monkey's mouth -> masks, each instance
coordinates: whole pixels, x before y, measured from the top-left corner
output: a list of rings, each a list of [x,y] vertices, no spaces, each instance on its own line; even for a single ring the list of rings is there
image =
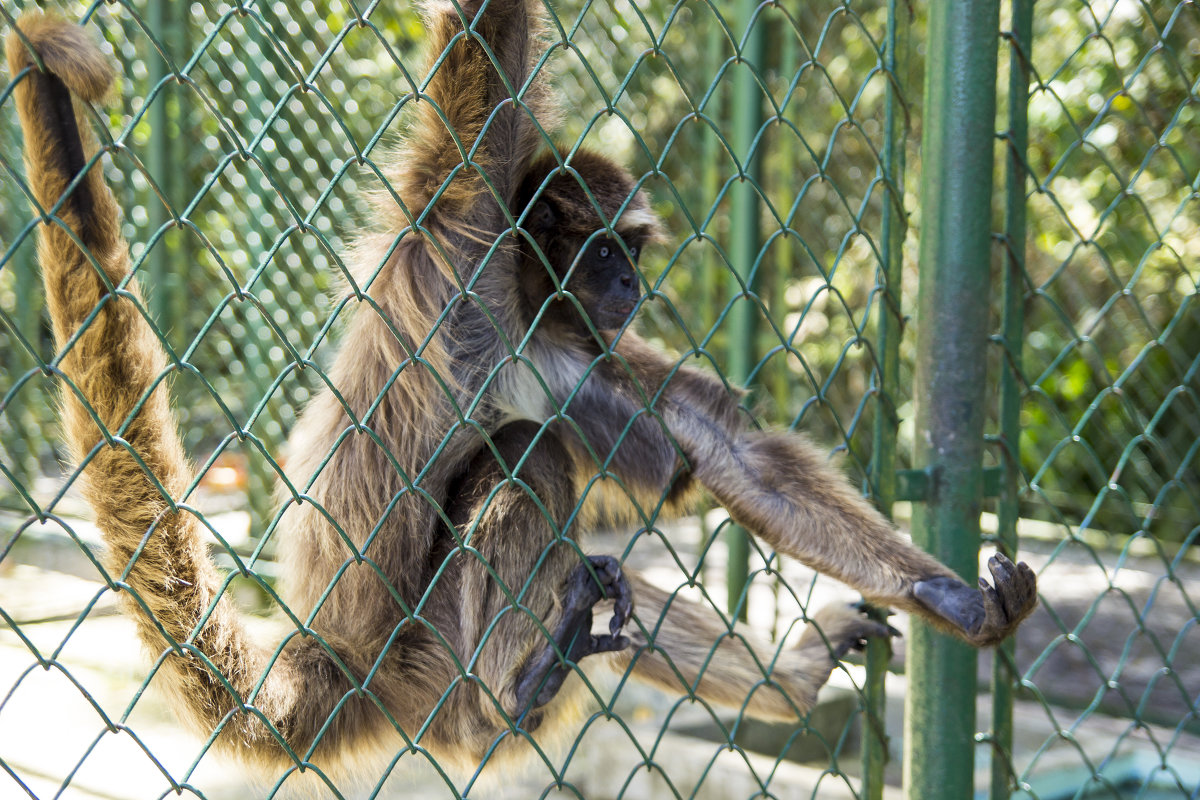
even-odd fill
[[[593,314],[592,321],[599,330],[616,330],[626,323],[630,318],[636,308],[636,303],[623,303],[599,309]]]
[[[616,322],[612,327],[616,327],[622,324],[632,316],[637,306],[636,303],[631,302],[611,306],[604,311],[605,316],[611,320]]]

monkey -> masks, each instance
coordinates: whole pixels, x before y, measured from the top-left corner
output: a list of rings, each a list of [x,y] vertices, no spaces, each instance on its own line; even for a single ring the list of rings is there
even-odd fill
[[[61,376],[63,434],[105,541],[103,563],[147,650],[162,657],[156,678],[184,722],[242,760],[266,769],[351,766],[374,748],[421,747],[445,764],[472,767],[491,757],[518,756],[526,739],[568,730],[579,717],[580,683],[569,679],[580,661],[765,719],[794,721],[807,713],[838,660],[867,639],[895,633],[851,607],[833,606],[816,612],[794,646],[774,654],[743,628],[655,586],[610,556],[585,553],[578,537],[603,521],[629,523],[686,514],[705,490],[765,544],[849,585],[874,604],[902,609],[977,647],[1006,638],[1037,604],[1033,571],[997,553],[977,589],[903,537],[804,437],[791,432],[749,430],[739,397],[720,380],[650,346],[631,326],[642,297],[638,256],[663,233],[646,195],[628,171],[599,152],[559,147],[545,131],[560,112],[538,65],[551,45],[540,0],[426,0],[428,80],[414,96],[411,125],[382,166],[387,187],[371,199],[374,225],[351,245],[349,291],[358,302],[320,391],[304,409],[289,438],[275,535],[287,580],[278,589],[288,629],[269,645],[250,635],[205,547],[198,515],[179,501],[194,473],[180,440],[165,377],[174,367],[144,313],[116,202],[98,167],[103,154],[84,109],[105,99],[113,69],[84,29],[51,14],[26,13],[7,37],[6,49],[39,233],[38,252]],[[592,632],[599,601],[612,601],[607,631]]]

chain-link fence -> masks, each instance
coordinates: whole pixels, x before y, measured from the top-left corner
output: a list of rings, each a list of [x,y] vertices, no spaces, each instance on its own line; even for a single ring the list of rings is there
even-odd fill
[[[1046,556],[1039,577],[1046,588],[1037,628],[1020,636],[1015,660],[1018,706],[1014,738],[995,750],[993,785],[1015,782],[1031,796],[1195,797],[1197,790],[1197,702],[1200,695],[1195,541],[1198,531],[1197,408],[1200,356],[1196,229],[1200,142],[1195,136],[1200,65],[1200,15],[1192,3],[1015,4],[1002,53],[1009,55],[1010,109],[1000,137],[1009,177],[1007,227],[997,241],[1010,284],[1001,359],[1013,391],[1008,421],[1000,420],[996,445],[1020,465],[1020,491],[1000,514],[1016,521],[1014,530]]]
[[[919,540],[941,500],[920,443],[932,404],[922,392],[937,340],[956,340],[955,317],[980,325],[984,441],[967,507],[983,505],[982,539],[1018,552],[1038,570],[1042,604],[1007,647],[979,658],[960,652],[931,667],[929,634],[906,624],[889,676],[884,645],[836,673],[817,710],[799,726],[766,725],[701,702],[683,679],[673,694],[588,675],[592,714],[517,770],[497,763],[440,764],[421,747],[421,731],[342,775],[298,768],[244,775],[181,728],[156,690],[160,652],[146,659],[96,554],[102,546],[60,445],[58,357],[45,323],[11,74],[0,85],[0,597],[0,795],[7,797],[315,796],[518,797],[884,797],[935,797],[1200,797],[1198,580],[1200,348],[1198,291],[1200,11],[1193,3],[1062,0],[998,3],[628,3],[555,2],[548,65],[566,111],[558,140],[611,154],[643,182],[668,233],[640,261],[649,294],[638,315],[645,338],[753,390],[745,405],[759,425],[799,428],[837,453],[850,478],[904,525],[911,506]],[[251,617],[277,617],[274,495],[288,430],[322,384],[354,294],[346,288],[345,247],[368,220],[386,144],[407,131],[427,30],[410,3],[123,1],[64,4],[112,52],[118,84],[96,119],[150,319],[178,363],[170,384],[184,444],[199,468],[185,502],[204,517],[218,564],[235,570],[227,591]],[[805,611],[854,595],[742,535],[717,508],[692,520],[663,522],[651,513],[637,531],[597,532],[586,549],[615,554],[665,592],[696,600],[716,618],[742,618],[780,647]],[[928,181],[983,184],[994,173],[994,192],[950,205],[991,236],[988,300],[929,313],[927,235],[937,227],[953,242],[962,232],[937,221]],[[933,126],[963,116],[986,138],[930,149]],[[937,75],[997,94],[946,104],[936,102]],[[0,0],[5,30],[34,2]],[[991,72],[963,74],[964,60],[988,50]],[[972,563],[978,542],[969,527],[957,537]],[[971,165],[950,156],[952,145],[971,147]]]

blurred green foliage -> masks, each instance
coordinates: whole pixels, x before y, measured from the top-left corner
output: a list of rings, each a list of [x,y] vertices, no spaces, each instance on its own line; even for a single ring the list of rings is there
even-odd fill
[[[750,147],[731,142],[734,83],[747,66],[736,56],[747,33],[730,1],[566,0],[557,3],[548,68],[565,104],[560,143],[602,149],[628,164],[650,193],[668,236],[641,261],[652,295],[640,322],[650,339],[723,371],[735,346],[752,352],[752,403],[762,423],[799,427],[839,452],[856,479],[865,481],[880,415],[900,419],[899,470],[912,449],[913,319],[905,318],[895,394],[883,392],[879,320],[886,295],[905,316],[915,305],[920,210],[914,199],[924,154],[920,152],[923,3],[901,9],[910,56],[900,75],[887,70],[887,4],[881,0],[791,0],[759,7],[754,23],[766,29],[766,60],[755,68],[766,120]],[[271,490],[289,427],[317,385],[354,298],[344,289],[342,254],[369,219],[366,196],[379,188],[389,142],[403,134],[413,91],[424,79],[421,20],[410,4],[325,0],[94,2],[72,4],[119,62],[117,91],[98,112],[98,128],[112,137],[104,168],[126,213],[125,229],[154,320],[175,357],[187,365],[171,381],[184,442],[214,484],[234,486],[204,500],[249,509],[257,531],[272,518]],[[1079,543],[1100,566],[1084,528],[1169,542],[1190,543],[1200,536],[1200,214],[1200,5],[1185,0],[1040,0],[1035,7],[1030,86],[1026,241],[1021,274],[1025,334],[1020,352],[1007,352],[997,335],[992,376],[1011,369],[1023,390],[1019,439],[1007,440],[992,412],[993,463],[1013,454],[1023,476],[1020,515],[1056,522],[1064,534],[1043,576],[1053,580],[1054,558]],[[0,489],[0,508],[28,520],[58,499],[61,477],[55,382],[41,369],[53,359],[35,261],[35,218],[25,193],[9,76],[0,72]],[[1095,692],[1085,718],[1134,666],[1168,678],[1181,689],[1165,718],[1184,727],[1195,717],[1195,701],[1172,659],[1195,619],[1195,605],[1180,583],[1181,605],[1192,611],[1148,658],[1126,659],[1148,627],[1140,611],[1121,629],[1084,631],[1094,610],[1118,593],[1110,571],[1078,591],[1089,611],[1076,620],[1067,602],[1044,602],[1054,642],[1039,641],[1022,685],[1046,701],[1056,650],[1087,660],[1067,678]],[[762,246],[752,264],[731,256],[731,194],[756,165]],[[885,282],[884,208],[890,202],[910,223],[899,281]],[[1006,52],[1016,45],[1001,30],[996,187],[1008,163]],[[907,173],[897,187],[885,168],[890,90],[895,90]],[[753,342],[731,341],[729,311],[747,301],[755,310]],[[994,207],[996,287],[1008,264],[1000,188]],[[1177,578],[1167,554],[1145,609]],[[998,292],[962,314],[989,314],[1001,331]],[[1128,632],[1121,657],[1109,668],[1098,645],[1118,638]],[[1054,742],[1075,747],[1075,723],[1055,723]],[[0,0],[5,25],[33,0]],[[1136,695],[1116,710],[1143,723]],[[736,276],[754,273],[754,296],[746,300]]]
[[[348,298],[341,288],[339,255],[368,219],[363,195],[381,185],[376,169],[390,140],[403,131],[412,88],[423,79],[420,18],[407,3],[363,5],[348,2],[164,3],[130,1],[82,6],[120,64],[118,89],[101,122],[118,141],[105,167],[127,211],[125,230],[166,342],[195,369],[173,380],[186,444],[201,462],[218,452],[245,459],[256,518],[270,514],[269,489],[286,431],[318,380],[305,362],[326,363]],[[726,3],[556,2],[558,46],[547,63],[566,102],[560,141],[603,149],[624,160],[644,181],[669,229],[668,241],[643,261],[657,298],[643,311],[643,329],[669,348],[701,355],[719,370],[731,345],[723,321],[741,291],[731,272],[757,271],[754,400],[764,422],[800,426],[849,456],[849,467],[861,477],[871,454],[871,430],[882,403],[875,329],[882,289],[881,213],[888,190],[881,168],[888,82],[901,85],[909,131],[910,188],[919,172],[921,47],[914,42],[909,77],[884,70],[886,4],[829,1],[761,7],[768,56],[759,73],[767,119],[751,152],[737,152],[728,137],[739,30]],[[1200,439],[1197,200],[1200,142],[1194,134],[1200,25],[1195,5],[1106,1],[1039,4],[1032,64],[1027,329],[1020,369],[1027,390],[1019,459],[1030,484],[1024,513],[1128,533],[1141,529],[1181,540],[1197,527],[1195,449]],[[55,475],[53,389],[36,367],[54,354],[41,320],[31,220],[21,183],[15,114],[0,102],[0,167],[0,456],[9,476],[0,480],[0,504],[25,511],[22,491],[44,496],[38,475]],[[748,158],[761,166],[762,250],[754,265],[729,263],[729,193]],[[906,309],[915,295],[915,266],[908,262],[898,292]],[[911,383],[910,335],[903,345],[900,386]],[[906,389],[886,402],[911,418]],[[16,15],[28,0],[3,0],[6,12]],[[919,236],[919,209],[906,201]]]
[[[403,132],[412,87],[423,79],[420,17],[406,4],[379,4],[365,21],[345,2],[214,4],[163,4],[162,18],[144,1],[91,6],[88,15],[121,65],[118,90],[102,121],[117,143],[105,169],[127,211],[125,230],[165,340],[195,369],[173,380],[186,444],[201,461],[216,451],[243,453],[251,469],[251,498],[265,498],[286,430],[312,389],[314,376],[296,367],[306,359],[325,363],[346,297],[340,290],[341,252],[367,218],[364,194],[381,186],[375,166],[386,158],[386,143]],[[730,86],[740,68],[728,9],[700,4],[637,7],[623,0],[612,4],[558,3],[556,36],[566,40],[547,63],[566,102],[560,141],[603,149],[625,160],[648,187],[671,232],[667,243],[644,262],[658,295],[643,316],[650,336],[680,351],[701,351],[718,370],[730,344],[721,322],[741,291],[729,275],[728,194],[747,158],[762,162],[763,246],[758,264],[759,362],[753,377],[765,419],[808,427],[835,446],[848,441],[865,464],[874,402],[867,398],[877,364],[868,342],[879,286],[883,94],[889,78],[880,68],[885,8],[858,9],[827,1],[800,14],[772,6],[761,10],[771,55],[761,74],[768,119],[750,153],[735,152],[728,139]],[[50,386],[39,376],[16,388],[21,376],[54,354],[35,309],[16,298],[38,299],[30,213],[20,187],[16,136],[6,138],[3,155],[11,177],[0,186],[0,240],[8,254],[0,274],[5,399],[2,445],[22,485],[39,470],[54,472],[48,443],[56,440]],[[16,131],[12,108],[4,106],[4,125]],[[5,3],[14,15],[23,3]]]
[[[1021,465],[1031,481],[1024,513],[1122,534],[1143,531],[1173,541],[1191,540],[1200,530],[1200,487],[1196,466],[1200,426],[1200,241],[1195,234],[1200,218],[1200,139],[1194,134],[1200,109],[1195,92],[1200,73],[1200,14],[1193,4],[1106,2],[1043,6],[1035,16],[1028,164],[1030,172],[1026,329],[1023,372],[1028,391],[1022,414]]]

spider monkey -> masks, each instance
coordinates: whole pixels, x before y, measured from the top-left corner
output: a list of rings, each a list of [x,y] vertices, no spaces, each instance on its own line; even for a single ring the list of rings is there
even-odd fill
[[[583,555],[574,535],[604,521],[684,513],[702,486],[768,545],[850,585],[872,602],[904,609],[979,647],[1006,637],[1036,604],[1036,581],[1028,567],[995,555],[978,590],[905,540],[803,439],[792,433],[746,431],[738,401],[718,379],[655,350],[628,328],[640,296],[637,256],[660,232],[647,200],[628,172],[596,152],[548,147],[540,124],[555,117],[555,103],[535,69],[547,46],[540,0],[430,1],[425,6],[432,73],[416,99],[411,128],[386,164],[389,191],[374,198],[375,229],[353,245],[351,290],[359,301],[323,390],[306,409],[290,436],[278,534],[289,581],[280,589],[293,625],[278,643],[256,641],[225,594],[193,513],[177,504],[191,478],[162,376],[174,367],[144,316],[115,201],[97,166],[98,148],[82,104],[102,101],[113,78],[111,66],[81,28],[54,16],[28,13],[8,36],[7,51],[40,233],[39,255],[62,375],[64,433],[106,542],[105,563],[149,651],[166,654],[157,675],[183,719],[241,758],[278,769],[291,763],[289,751],[320,765],[348,764],[370,746],[420,745],[438,758],[471,766],[530,735],[568,726],[577,718],[577,682],[564,681],[580,659],[771,720],[806,714],[838,658],[866,639],[892,632],[849,607],[823,609],[793,647],[776,656],[701,607],[656,588],[608,556]],[[594,607],[602,597],[615,601],[607,632],[592,634]]]

